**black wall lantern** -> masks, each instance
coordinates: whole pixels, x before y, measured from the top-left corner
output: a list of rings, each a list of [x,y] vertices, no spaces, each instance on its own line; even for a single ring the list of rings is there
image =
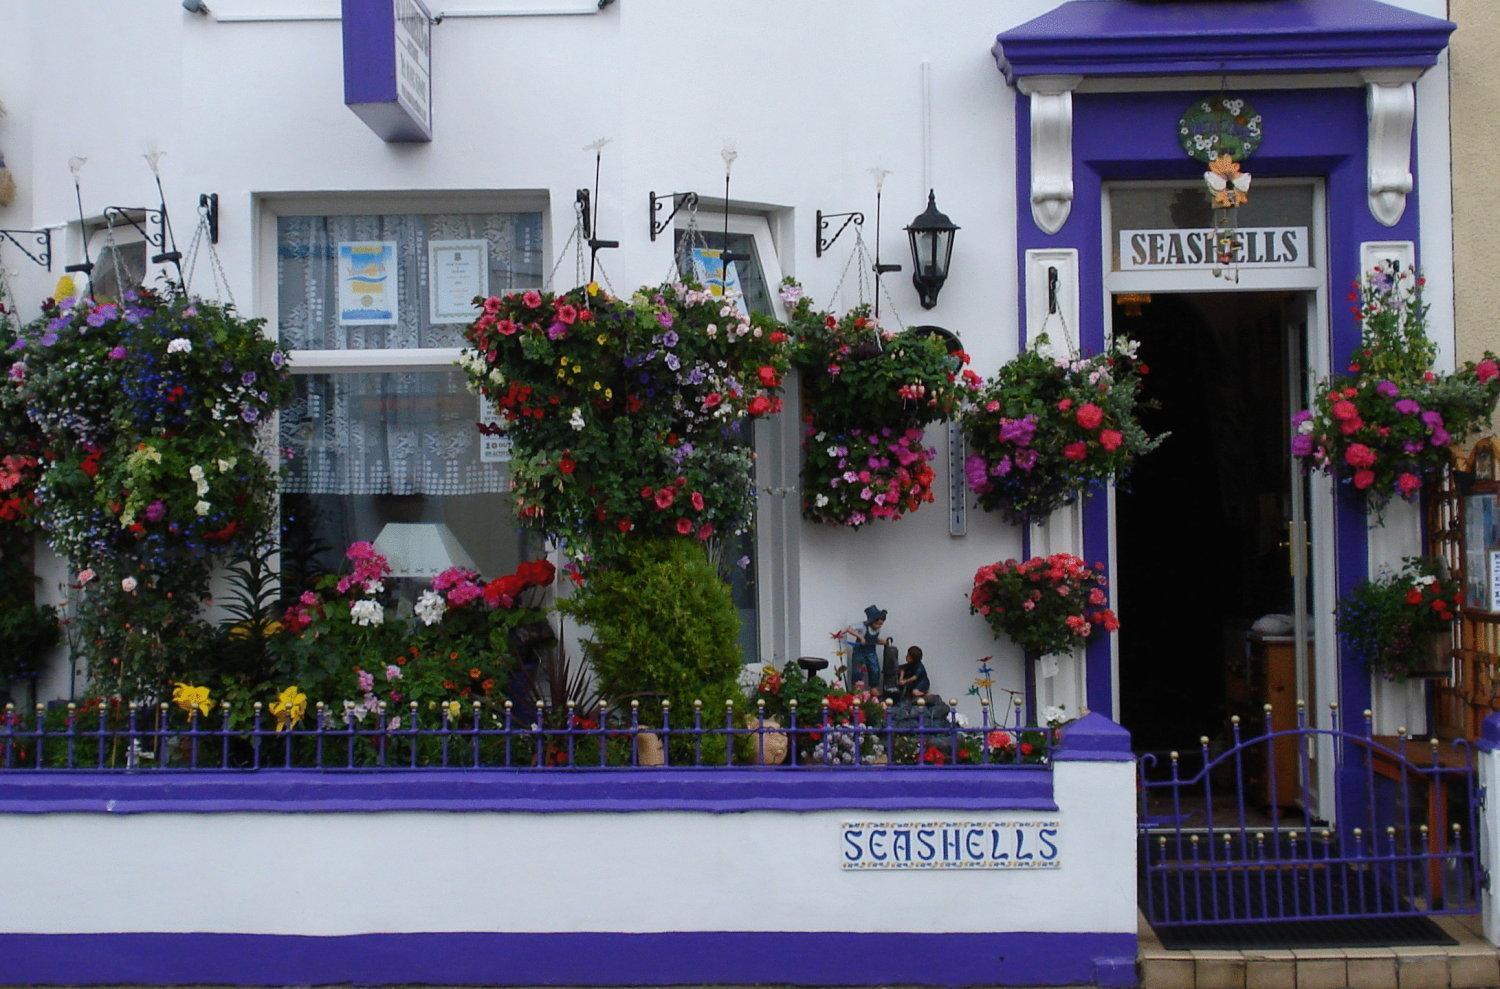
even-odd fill
[[[906,227],[909,238],[914,266],[913,283],[919,295],[922,306],[927,309],[935,307],[938,295],[948,275],[955,232],[959,229],[948,217],[936,208],[934,192],[930,190],[927,208]]]

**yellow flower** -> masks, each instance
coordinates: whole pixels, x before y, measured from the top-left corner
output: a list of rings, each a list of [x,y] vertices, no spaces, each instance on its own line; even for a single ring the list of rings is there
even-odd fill
[[[59,300],[77,296],[77,291],[75,282],[71,275],[64,275],[58,279],[53,292],[53,298]]]
[[[277,732],[295,728],[304,717],[307,707],[307,698],[295,684],[283,690],[275,701],[270,704],[269,710],[277,719]]]
[[[204,686],[195,686],[179,682],[175,684],[172,696],[173,702],[186,713],[191,714],[196,710],[206,717],[215,706],[215,702],[210,699],[210,689]]]
[[[599,286],[597,282],[591,281],[586,287],[586,292],[589,297],[597,296],[600,290]]]
[[[602,383],[596,380],[593,384],[593,389],[597,391],[602,389]]]
[[[612,400],[613,393],[612,392],[612,388],[605,388],[604,393],[605,399],[608,401]]]
[[[607,342],[607,335],[601,332],[596,338],[596,343],[601,346],[604,346]]]
[[[457,700],[450,700],[444,705],[447,710],[450,725],[458,722],[461,716],[463,708],[461,703]]]

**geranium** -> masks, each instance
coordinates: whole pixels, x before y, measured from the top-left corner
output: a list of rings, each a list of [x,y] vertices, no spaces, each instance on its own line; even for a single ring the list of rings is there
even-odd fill
[[[982,615],[996,634],[1003,634],[1033,655],[1065,654],[1099,630],[1112,633],[1120,626],[1115,615],[1108,607],[1103,563],[1089,564],[1081,558],[1066,553],[1020,561],[1010,560],[983,566],[976,572],[970,598],[971,612]]]
[[[989,383],[976,392],[960,418],[970,452],[965,464],[965,477],[981,508],[1000,511],[1013,521],[1036,520],[1077,499],[1084,488],[1093,483],[1124,479],[1136,457],[1152,451],[1165,437],[1148,437],[1137,421],[1140,377],[1130,341],[1118,340],[1108,352],[1084,359],[1053,358],[1047,336],[1041,335],[1032,347],[1005,365]]]
[[[1458,583],[1442,575],[1443,565],[1421,557],[1405,558],[1400,571],[1386,571],[1359,584],[1338,603],[1338,629],[1352,651],[1373,670],[1392,678],[1404,678],[1415,671],[1430,669],[1435,651],[1441,660],[1451,647],[1452,624],[1460,604],[1461,591]]]
[[[1394,262],[1373,267],[1350,294],[1354,317],[1361,322],[1361,342],[1347,373],[1316,383],[1312,406],[1292,417],[1291,453],[1362,493],[1377,513],[1394,495],[1413,500],[1421,490],[1424,481],[1448,464],[1447,446],[1489,423],[1500,394],[1500,367],[1491,353],[1450,375],[1432,371],[1437,346],[1427,333],[1422,277]]]

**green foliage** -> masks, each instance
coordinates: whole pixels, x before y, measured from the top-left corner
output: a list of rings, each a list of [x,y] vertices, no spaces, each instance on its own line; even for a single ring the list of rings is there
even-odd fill
[[[592,632],[585,652],[598,677],[601,694],[613,704],[640,698],[642,722],[659,723],[658,701],[663,697],[671,702],[674,726],[690,726],[694,701],[702,701],[705,728],[721,725],[726,701],[739,697],[737,681],[741,663],[738,645],[739,620],[728,589],[700,547],[686,540],[643,540],[588,568],[583,584],[563,608]]]
[[[1446,653],[1460,590],[1456,582],[1439,576],[1439,568],[1429,559],[1414,557],[1404,559],[1402,569],[1361,582],[1337,605],[1338,628],[1347,646],[1373,670],[1393,678],[1405,678],[1410,673],[1430,667],[1435,649]]]

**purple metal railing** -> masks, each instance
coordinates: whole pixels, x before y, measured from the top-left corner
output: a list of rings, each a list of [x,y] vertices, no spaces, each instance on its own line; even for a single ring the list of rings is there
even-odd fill
[[[527,718],[508,700],[500,705],[420,710],[415,703],[395,717],[383,705],[362,715],[352,703],[337,710],[317,703],[296,725],[280,725],[257,702],[244,719],[226,704],[208,719],[167,705],[103,704],[95,710],[37,708],[29,720],[8,704],[0,721],[0,771],[297,769],[310,771],[448,769],[560,771],[574,769],[631,769],[658,766],[710,769],[729,767],[875,769],[896,765],[996,768],[1050,765],[1055,739],[1053,729],[1022,725],[1019,704],[1010,723],[1002,724],[984,703],[979,727],[964,727],[951,709],[945,717],[934,717],[919,703],[914,723],[886,702],[879,724],[852,719],[844,724],[826,702],[810,722],[799,723],[794,703],[786,726],[767,722],[762,702],[748,722],[737,720],[737,705],[727,702],[720,722],[695,702],[689,724],[675,724],[669,702],[661,702],[659,723],[644,723],[638,700],[613,713],[597,709],[584,716],[570,703],[558,708],[539,702]]]
[[[1265,730],[1251,738],[1242,737],[1239,717],[1233,718],[1230,745],[1215,756],[1207,736],[1200,739],[1201,768],[1184,777],[1180,752],[1171,752],[1166,767],[1151,753],[1139,757],[1140,904],[1148,920],[1157,926],[1225,924],[1473,912],[1485,874],[1478,855],[1479,794],[1473,751],[1465,740],[1454,741],[1445,764],[1437,739],[1430,740],[1431,763],[1423,766],[1408,756],[1406,729],[1399,729],[1395,748],[1374,737],[1372,712],[1364,711],[1362,732],[1341,729],[1337,705],[1330,705],[1329,728],[1310,727],[1304,705],[1297,702],[1297,727],[1273,731],[1270,704],[1265,707]],[[1322,738],[1331,740],[1335,786],[1321,803],[1334,813],[1314,816],[1311,744]],[[1296,746],[1297,779],[1277,779],[1276,747]]]

